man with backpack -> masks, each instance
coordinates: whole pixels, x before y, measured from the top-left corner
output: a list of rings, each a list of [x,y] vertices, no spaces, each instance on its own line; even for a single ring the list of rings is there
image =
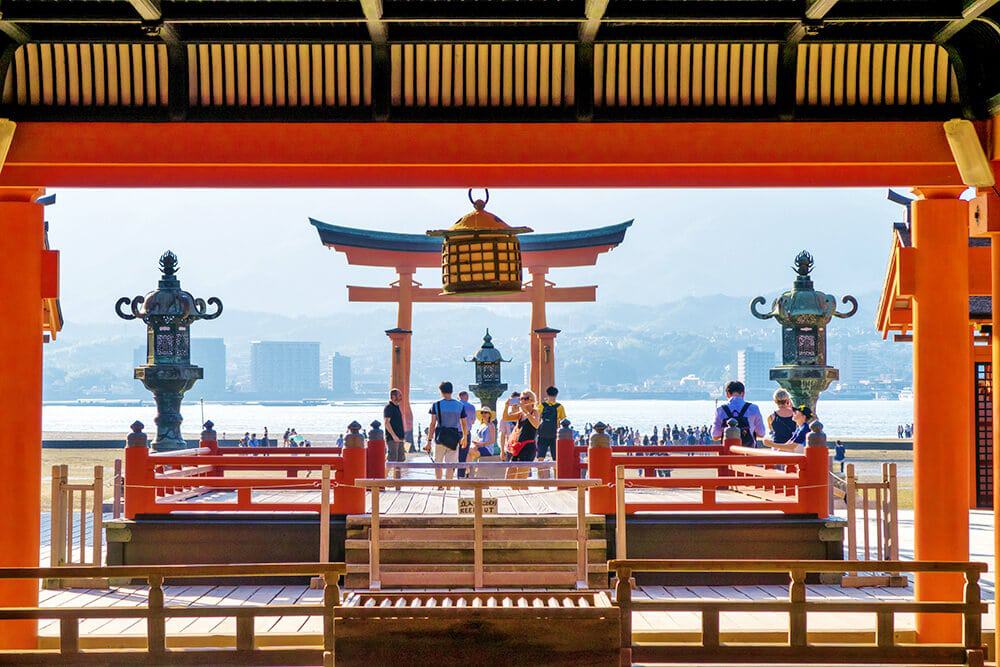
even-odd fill
[[[458,463],[458,446],[465,441],[470,427],[466,420],[464,407],[461,402],[452,398],[453,386],[451,382],[445,381],[440,384],[439,389],[442,398],[431,406],[429,413],[431,415],[428,430],[428,440],[424,450],[430,453],[433,439],[433,458],[436,463]],[[454,478],[454,469],[449,468],[444,476],[448,479]],[[442,470],[436,467],[435,474],[437,479],[442,479]]]
[[[727,423],[730,419],[735,419],[740,430],[742,446],[755,447],[757,438],[765,437],[766,431],[760,409],[754,404],[744,400],[745,388],[744,384],[738,381],[730,381],[725,388],[727,403],[717,407],[712,432],[712,438],[717,441],[722,439]]]
[[[547,452],[551,451],[552,460],[556,461],[556,443],[559,425],[566,417],[565,408],[556,400],[559,390],[553,386],[546,388],[544,401],[539,404],[538,409],[540,416],[540,421],[537,431],[536,441],[537,447],[536,461],[544,461]],[[540,470],[539,477],[543,476]]]

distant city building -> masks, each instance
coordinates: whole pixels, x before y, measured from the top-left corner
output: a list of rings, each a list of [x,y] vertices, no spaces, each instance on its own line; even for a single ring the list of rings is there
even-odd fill
[[[873,356],[869,350],[864,348],[860,348],[848,351],[844,360],[844,367],[841,371],[841,381],[845,383],[854,385],[863,382],[868,382],[876,379]]]
[[[350,357],[335,352],[330,358],[329,369],[330,381],[330,385],[333,395],[339,397],[350,396],[354,394],[351,361]]]
[[[744,384],[748,392],[764,393],[772,390],[772,383],[768,373],[775,363],[775,353],[760,351],[750,348],[737,351],[737,379]]]
[[[313,397],[320,392],[320,344],[316,342],[278,341],[253,341],[251,345],[251,386],[256,394],[307,397]]]
[[[227,357],[225,340],[221,338],[191,338],[191,363],[204,369],[203,379],[197,381],[194,387],[185,395],[193,400],[222,398],[227,390]],[[146,345],[134,348],[133,355],[133,366],[140,366],[145,364],[147,359],[147,352]]]

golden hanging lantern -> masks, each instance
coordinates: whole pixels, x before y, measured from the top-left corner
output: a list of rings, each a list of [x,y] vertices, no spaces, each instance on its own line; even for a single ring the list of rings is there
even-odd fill
[[[473,200],[471,188],[468,196],[474,207],[474,211],[464,216],[448,229],[427,231],[428,236],[443,236],[442,251],[442,281],[444,294],[490,294],[516,292],[521,291],[522,271],[520,242],[515,235],[533,231],[527,227],[511,227],[495,215],[485,210],[490,195],[486,189],[485,200]]]

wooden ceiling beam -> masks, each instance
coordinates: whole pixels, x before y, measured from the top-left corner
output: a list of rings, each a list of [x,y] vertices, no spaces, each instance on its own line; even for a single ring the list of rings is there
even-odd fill
[[[31,37],[28,31],[24,27],[13,21],[2,19],[2,13],[0,13],[0,32],[7,36],[10,41],[18,45],[26,43],[30,41]]]
[[[593,119],[594,111],[594,43],[610,0],[586,0],[585,5],[584,20],[578,28],[578,38],[575,50],[575,85],[574,96],[577,121],[589,121]]]
[[[142,31],[149,36],[158,38],[168,44],[177,44],[181,41],[174,27],[164,22],[161,7],[159,0],[128,0],[129,4],[142,20]]]
[[[374,119],[384,121],[389,119],[391,104],[391,58],[388,41],[388,33],[386,25],[383,19],[384,12],[381,0],[360,0],[365,22],[372,45],[372,110]]]
[[[953,20],[935,34],[934,41],[939,44],[943,44],[948,41],[964,28],[981,16],[988,10],[997,5],[1000,0],[972,0],[963,6],[962,17],[959,19]]]
[[[836,4],[837,0],[807,0],[803,19],[789,28],[782,44],[778,67],[777,86],[777,97],[779,117],[784,120],[793,118],[795,114],[796,98],[796,78],[798,62],[798,52],[800,43],[808,35],[818,32],[819,25]]]

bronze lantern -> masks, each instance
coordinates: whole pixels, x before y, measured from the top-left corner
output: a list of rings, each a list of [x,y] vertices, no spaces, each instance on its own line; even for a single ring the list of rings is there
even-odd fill
[[[511,227],[495,215],[485,210],[490,195],[486,189],[485,200],[473,200],[471,188],[468,196],[474,207],[474,211],[464,216],[448,229],[427,231],[428,236],[443,236],[442,251],[442,281],[444,294],[488,294],[516,292],[521,291],[522,271],[520,243],[516,235],[533,231],[527,227]]]

